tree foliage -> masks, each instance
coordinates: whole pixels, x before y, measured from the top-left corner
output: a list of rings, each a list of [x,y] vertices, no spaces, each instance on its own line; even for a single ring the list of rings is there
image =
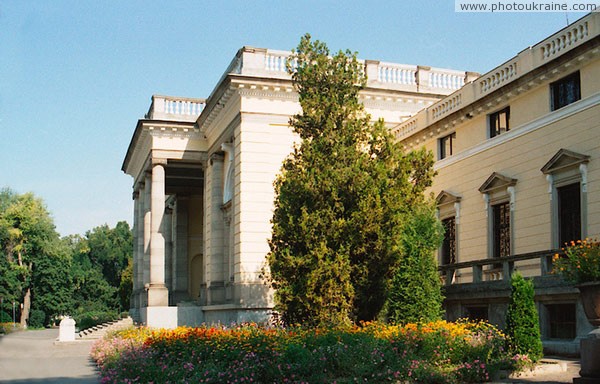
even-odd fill
[[[443,239],[443,228],[435,216],[433,206],[423,206],[414,212],[406,226],[402,242],[404,253],[394,270],[390,285],[388,302],[386,304],[386,315],[390,322],[400,324],[423,321],[428,322],[440,319],[442,315],[441,311],[443,299],[436,261],[434,257],[434,251]]]
[[[522,277],[520,273],[517,272],[512,275],[511,282],[511,292],[509,304],[506,316],[506,332],[509,339],[510,347],[513,353],[524,354],[528,355],[533,362],[537,362],[543,355],[543,346],[541,340],[539,318],[534,299],[534,287],[533,282]]]
[[[37,284],[43,273],[51,273],[52,268],[60,268],[62,264],[62,256],[57,247],[59,240],[59,236],[54,227],[53,221],[42,200],[36,197],[32,193],[18,194],[8,189],[4,189],[0,194],[0,243],[5,259],[4,266],[8,271],[9,277],[8,286],[3,288],[13,300],[19,303],[21,325],[26,326],[28,321],[33,299],[38,295],[44,297],[45,284]],[[46,302],[42,306],[54,313],[59,312],[68,305],[68,286],[59,283],[53,287],[57,290],[52,294],[57,298],[53,303]]]
[[[54,226],[53,220],[42,200],[29,193],[19,194],[7,188],[0,191],[0,277],[0,296],[1,300],[0,313],[3,318],[12,315],[12,303],[15,302],[18,316],[22,325],[47,325],[62,315],[71,315],[88,311],[117,312],[120,307],[119,289],[126,291],[128,282],[122,280],[122,271],[127,267],[132,251],[132,235],[128,223],[120,222],[113,230],[104,225],[87,232],[85,237],[71,236],[61,239]],[[128,298],[124,302],[128,309]]]
[[[270,283],[276,289],[275,298],[284,320],[289,323],[322,324],[338,324],[358,320],[371,320],[377,316],[385,302],[392,270],[405,252],[402,240],[407,220],[413,210],[425,202],[423,191],[431,184],[433,156],[425,151],[403,152],[381,120],[373,123],[358,98],[359,91],[366,86],[366,78],[355,54],[348,51],[331,55],[326,45],[305,35],[287,65],[298,93],[302,112],[289,120],[293,130],[303,140],[285,161],[275,183],[276,196],[270,252],[267,257]]]

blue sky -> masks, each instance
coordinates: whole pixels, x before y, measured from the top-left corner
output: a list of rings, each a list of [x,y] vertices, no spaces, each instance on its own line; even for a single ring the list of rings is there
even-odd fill
[[[347,49],[359,52],[359,58],[473,71],[485,73],[526,48],[583,16],[575,13],[454,13],[454,1],[442,0],[406,1],[221,1],[55,1],[0,0],[0,188],[9,187],[19,193],[32,192],[44,200],[61,235],[80,233],[106,223],[112,227],[120,220],[132,221],[131,178],[121,172],[121,165],[137,121],[148,110],[151,94],[197,97],[207,97],[238,49],[244,45],[285,50],[294,48],[303,34],[309,32],[315,38],[326,42],[332,50]]]

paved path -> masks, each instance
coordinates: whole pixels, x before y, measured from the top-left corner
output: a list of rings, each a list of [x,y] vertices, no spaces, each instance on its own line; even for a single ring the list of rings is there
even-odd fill
[[[99,384],[99,377],[92,362],[89,357],[89,351],[93,341],[89,340],[55,344],[58,334],[58,329],[41,330],[18,332],[0,337],[0,384],[23,384],[27,383],[38,384]]]
[[[524,384],[529,383],[562,384],[572,384],[575,377],[579,377],[580,365],[578,360],[573,359],[561,358],[556,357],[543,359],[557,364],[555,367],[553,363],[551,367],[542,365],[534,374],[529,374],[522,377],[501,380],[496,383]]]

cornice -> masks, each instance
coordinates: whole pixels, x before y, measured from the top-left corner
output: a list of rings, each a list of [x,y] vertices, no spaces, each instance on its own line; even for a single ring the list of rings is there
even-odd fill
[[[596,106],[600,104],[600,92],[589,97],[566,106],[556,111],[551,112],[533,121],[515,128],[498,136],[487,140],[471,148],[454,155],[448,157],[442,160],[438,160],[434,165],[434,170],[438,170],[446,167],[502,144],[513,140],[536,130],[541,129],[550,124],[560,120],[571,116]]]
[[[434,137],[453,130],[458,125],[476,116],[491,113],[510,104],[511,100],[538,87],[543,86],[559,79],[577,70],[587,63],[600,58],[600,47],[597,46],[584,52],[568,57],[564,57],[557,61],[524,75],[483,97],[468,104],[459,106],[456,111],[440,120],[420,130],[416,121],[410,120],[395,127],[394,132],[397,138],[405,142],[405,149],[411,149]]]

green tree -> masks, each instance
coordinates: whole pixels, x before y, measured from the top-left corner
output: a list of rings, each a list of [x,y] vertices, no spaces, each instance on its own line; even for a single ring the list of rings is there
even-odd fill
[[[509,304],[506,316],[506,332],[509,339],[510,348],[513,353],[524,354],[528,355],[533,362],[537,362],[543,355],[543,346],[541,341],[539,319],[534,299],[534,287],[533,282],[522,277],[520,273],[517,272],[512,275],[511,282],[511,292]]]
[[[370,320],[376,317],[385,303],[391,272],[403,253],[402,237],[407,219],[415,208],[424,203],[424,190],[431,185],[433,156],[423,150],[405,154],[381,120],[373,123],[358,98],[358,92],[366,86],[366,78],[355,54],[348,51],[331,55],[326,45],[305,35],[287,65],[298,93],[302,112],[292,117],[290,124],[302,141],[285,161],[275,183],[276,197],[267,274],[275,293],[276,302],[285,322],[311,324],[338,324],[356,320]]]
[[[88,256],[92,264],[100,267],[103,275],[111,286],[118,288],[121,281],[121,273],[127,266],[128,260],[132,258],[133,246],[133,235],[128,223],[120,220],[112,230],[107,224],[95,228],[86,232],[85,236],[87,241]]]
[[[32,308],[43,312],[46,316],[43,320],[44,324],[50,324],[60,315],[70,315],[74,306],[73,295],[72,256],[69,249],[63,241],[57,240],[48,245],[46,250],[47,256],[37,260],[35,264],[36,272],[33,277],[32,282]]]
[[[36,197],[32,193],[18,194],[8,189],[4,189],[0,194],[0,243],[7,262],[3,265],[9,272],[12,283],[9,289],[13,291],[13,295],[20,305],[20,322],[23,326],[27,325],[32,303],[32,298],[35,293],[34,288],[37,273],[43,270],[39,265],[59,265],[52,259],[58,256],[50,251],[59,240],[59,236],[55,229],[53,221],[42,200]]]
[[[133,260],[129,259],[127,267],[123,271],[121,275],[121,281],[119,287],[119,296],[121,308],[124,310],[128,310],[130,307],[130,299],[133,289]]]
[[[406,226],[402,241],[404,253],[394,270],[394,274],[391,280],[388,301],[386,305],[387,319],[393,323],[403,324],[411,322],[426,321],[433,321],[441,318],[443,297],[434,252],[443,239],[443,228],[435,216],[434,207],[424,205],[413,213]]]

